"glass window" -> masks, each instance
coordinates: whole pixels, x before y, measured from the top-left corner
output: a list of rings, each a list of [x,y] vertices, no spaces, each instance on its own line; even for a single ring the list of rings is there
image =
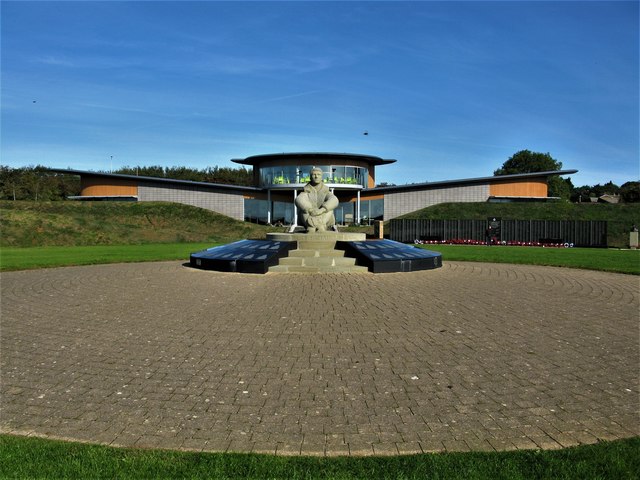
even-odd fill
[[[254,223],[267,224],[268,203],[266,200],[254,199],[244,199],[244,220],[248,222]]]
[[[280,223],[284,225],[289,225],[293,223],[294,215],[294,206],[293,202],[277,202],[273,202],[273,208],[272,223],[276,224]]]
[[[314,165],[297,165],[299,166],[265,167],[260,169],[260,186],[273,186],[308,183],[310,179],[310,172]],[[359,167],[344,166],[320,165],[316,167],[321,169],[323,173],[323,181],[326,183],[359,186],[366,188],[368,183],[368,169]]]
[[[355,203],[351,202],[341,202],[338,206],[334,211],[334,214],[336,219],[336,223],[344,225],[350,224],[354,223],[355,217]]]
[[[384,210],[384,199],[378,199],[376,200],[365,200],[361,201],[360,216],[360,222],[364,224],[371,224],[377,220],[383,220]]]

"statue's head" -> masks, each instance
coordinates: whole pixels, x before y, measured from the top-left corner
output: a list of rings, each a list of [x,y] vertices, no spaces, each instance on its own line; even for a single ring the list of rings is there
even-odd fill
[[[317,185],[321,183],[322,183],[322,179],[323,173],[321,169],[316,167],[315,167],[311,169],[310,174],[310,183],[313,185]]]

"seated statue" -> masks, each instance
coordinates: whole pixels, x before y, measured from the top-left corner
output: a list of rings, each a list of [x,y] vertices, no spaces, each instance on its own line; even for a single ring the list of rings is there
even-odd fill
[[[304,225],[309,233],[318,232],[323,232],[329,229],[336,229],[335,224],[335,219],[333,211],[339,205],[339,200],[322,181],[322,170],[318,168],[313,168],[310,173],[310,181],[304,186],[304,191],[297,196],[295,202],[296,206],[302,213]]]

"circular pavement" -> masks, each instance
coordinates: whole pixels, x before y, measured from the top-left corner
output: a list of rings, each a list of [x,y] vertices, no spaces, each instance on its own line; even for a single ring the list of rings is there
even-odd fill
[[[380,455],[444,451],[556,448],[639,435],[639,277],[561,268],[448,262],[439,270],[372,275],[232,274],[191,269],[179,262],[76,267],[5,273],[1,274],[1,432],[125,446],[314,455]]]

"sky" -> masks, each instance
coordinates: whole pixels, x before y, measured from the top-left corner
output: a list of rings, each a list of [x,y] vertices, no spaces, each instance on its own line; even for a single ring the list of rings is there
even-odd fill
[[[229,160],[267,153],[316,151],[365,154],[398,160],[393,165],[377,167],[376,181],[403,184],[489,176],[516,152],[526,149],[550,154],[566,168],[580,170],[570,177],[575,186],[639,180],[639,1],[506,1],[234,2],[107,1],[39,2],[2,0],[1,5],[1,164],[14,167],[40,165],[55,168],[110,171],[125,166],[185,166],[195,168],[238,166]]]

